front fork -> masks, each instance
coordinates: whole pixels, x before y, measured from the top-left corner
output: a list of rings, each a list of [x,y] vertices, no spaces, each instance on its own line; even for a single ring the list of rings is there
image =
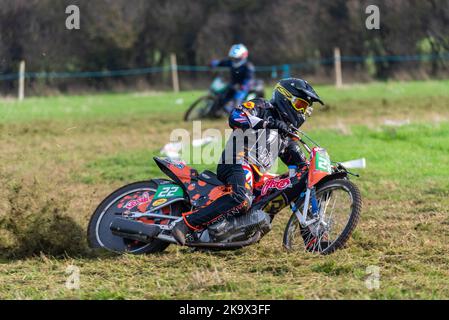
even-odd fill
[[[311,187],[306,189],[305,194],[304,204],[301,212],[293,200],[290,204],[291,209],[298,219],[300,223],[303,228],[307,227],[316,222],[320,220],[319,210],[318,203],[316,198],[316,194],[315,187]],[[312,217],[310,220],[308,217],[309,205],[311,208]]]

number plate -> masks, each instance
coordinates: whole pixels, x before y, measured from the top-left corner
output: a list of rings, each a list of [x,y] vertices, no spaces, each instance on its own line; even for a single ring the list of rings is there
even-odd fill
[[[316,152],[315,167],[316,170],[319,171],[326,172],[330,174],[332,172],[329,155],[328,154],[325,150],[320,150]]]
[[[181,197],[183,196],[183,192],[182,188],[178,185],[174,184],[168,184],[164,185],[159,185],[154,197],[154,199],[171,198],[177,197]]]

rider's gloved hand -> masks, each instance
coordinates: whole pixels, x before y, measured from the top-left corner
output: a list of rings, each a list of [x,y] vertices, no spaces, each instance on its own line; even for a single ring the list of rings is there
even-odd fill
[[[290,132],[289,127],[286,123],[280,120],[275,119],[270,117],[266,123],[266,128],[271,129],[277,129],[280,133],[287,134]]]

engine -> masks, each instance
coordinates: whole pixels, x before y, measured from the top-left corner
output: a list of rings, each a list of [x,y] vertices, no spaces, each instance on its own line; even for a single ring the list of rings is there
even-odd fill
[[[213,242],[231,242],[247,240],[258,231],[261,231],[263,236],[271,230],[271,220],[268,214],[261,210],[255,210],[238,217],[231,217],[219,222],[215,223],[208,227],[208,230],[210,238]]]

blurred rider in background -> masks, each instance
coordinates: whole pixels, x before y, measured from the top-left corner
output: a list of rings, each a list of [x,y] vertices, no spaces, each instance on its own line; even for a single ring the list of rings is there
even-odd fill
[[[231,79],[230,88],[225,99],[224,109],[229,114],[234,108],[242,103],[248,94],[254,81],[254,67],[252,63],[248,61],[249,52],[245,45],[241,44],[234,44],[230,49],[227,59],[219,60],[214,60],[210,63],[212,67],[229,67],[231,72]]]

